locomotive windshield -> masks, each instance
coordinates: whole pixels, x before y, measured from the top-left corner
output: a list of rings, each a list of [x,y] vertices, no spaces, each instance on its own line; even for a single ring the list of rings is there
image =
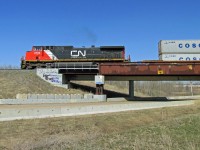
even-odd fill
[[[35,46],[34,45],[33,50],[37,51],[41,51],[42,50],[42,46]]]

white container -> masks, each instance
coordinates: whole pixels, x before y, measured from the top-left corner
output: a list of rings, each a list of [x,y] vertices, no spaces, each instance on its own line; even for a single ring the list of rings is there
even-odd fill
[[[196,60],[200,61],[200,54],[161,54],[163,55],[159,55],[159,59],[161,60],[168,61],[195,61]]]
[[[159,55],[166,54],[186,54],[184,53],[189,54],[200,54],[200,40],[161,40],[159,43],[158,48],[159,46]]]

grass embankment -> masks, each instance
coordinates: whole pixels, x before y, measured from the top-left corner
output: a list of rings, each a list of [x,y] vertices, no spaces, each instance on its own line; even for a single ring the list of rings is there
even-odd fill
[[[80,90],[70,89],[66,89],[58,87],[56,87],[46,82],[40,78],[36,75],[35,71],[17,70],[0,70],[0,99],[5,98],[15,98],[17,93],[24,94],[68,94],[78,93],[82,93],[84,92]]]
[[[155,150],[156,149],[172,149],[176,150],[179,149],[192,150],[199,149],[200,145],[200,102],[193,104],[195,105],[188,106],[168,108],[157,109],[136,111],[132,111],[120,113],[104,114],[74,117],[69,117],[45,119],[23,120],[8,122],[0,122],[0,144],[2,149],[36,149],[87,149],[133,149],[137,150],[144,149],[144,150],[149,149]]]

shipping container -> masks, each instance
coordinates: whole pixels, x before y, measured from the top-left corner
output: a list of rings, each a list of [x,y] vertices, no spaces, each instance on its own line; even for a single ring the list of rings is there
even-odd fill
[[[166,54],[200,54],[200,40],[161,40],[158,45],[159,49],[159,55]]]
[[[197,61],[195,60],[200,61],[200,54],[161,54],[163,55],[159,55],[159,59],[161,60],[168,61]]]

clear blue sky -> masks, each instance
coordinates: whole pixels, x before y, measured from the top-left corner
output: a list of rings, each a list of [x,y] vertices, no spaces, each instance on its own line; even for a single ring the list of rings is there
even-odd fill
[[[105,45],[124,45],[126,48],[126,53],[131,55],[132,61],[149,60],[158,60],[158,45],[159,40],[182,39],[200,39],[200,0],[140,0],[0,0],[0,34],[1,52],[0,65],[19,65],[21,56],[34,45],[72,45],[77,47],[82,46],[89,46],[94,45],[98,46]]]

